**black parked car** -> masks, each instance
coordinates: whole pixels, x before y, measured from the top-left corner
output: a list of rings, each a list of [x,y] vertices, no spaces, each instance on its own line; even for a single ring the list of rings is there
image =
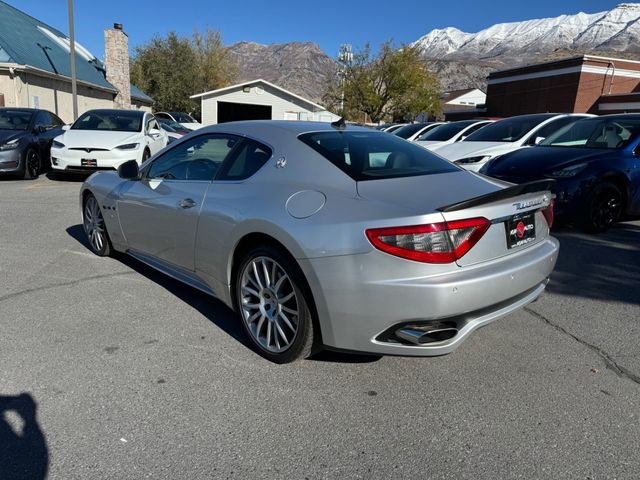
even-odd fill
[[[561,129],[544,140],[537,146],[521,149],[492,159],[481,169],[480,173],[514,183],[523,183],[541,179],[555,179],[555,213],[557,218],[580,227],[586,231],[601,232],[606,230],[623,216],[640,214],[640,114],[617,114],[583,119]]]
[[[7,174],[16,175],[26,179],[36,178],[43,172],[50,168],[50,149],[54,138],[63,133],[62,129],[64,122],[54,114],[45,110],[25,108],[0,108],[0,174]]]

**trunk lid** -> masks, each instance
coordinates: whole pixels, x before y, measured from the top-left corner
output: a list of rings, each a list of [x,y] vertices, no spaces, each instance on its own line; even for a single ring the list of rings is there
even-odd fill
[[[482,217],[492,222],[490,227],[480,239],[457,263],[461,268],[492,260],[519,252],[543,241],[550,235],[548,225],[541,211],[548,206],[552,197],[549,190],[554,182],[549,180],[505,187],[498,180],[485,178],[466,171],[460,171],[451,173],[364,181],[357,182],[357,190],[360,197],[385,204],[399,206],[410,215],[417,217],[439,212],[444,222]],[[508,221],[521,217],[526,223],[528,214],[532,214],[535,239],[509,249],[507,237]],[[421,224],[424,219],[416,220],[414,224]],[[511,229],[517,226],[516,222]]]
[[[440,174],[371,180],[357,182],[357,189],[359,196],[366,199],[400,206],[417,215],[434,212],[440,207],[466,199],[483,195],[499,190],[500,187],[464,170]]]
[[[489,261],[525,250],[547,239],[549,235],[549,227],[542,211],[549,206],[552,197],[550,190],[554,182],[545,180],[510,187],[465,201],[445,206],[438,209],[447,221],[452,221],[480,217],[484,217],[491,221],[491,226],[473,248],[457,261],[458,266],[465,267]]]

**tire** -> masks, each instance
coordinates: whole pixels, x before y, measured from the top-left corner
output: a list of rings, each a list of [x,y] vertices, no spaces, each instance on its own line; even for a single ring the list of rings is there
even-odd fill
[[[84,230],[91,250],[98,256],[109,256],[113,253],[113,248],[107,231],[106,224],[99,205],[95,197],[90,193],[85,199],[82,212]]]
[[[28,149],[25,155],[24,164],[24,168],[23,179],[36,179],[40,174],[42,170],[42,165],[40,157],[36,150],[32,149]]]
[[[236,307],[242,321],[243,329],[259,353],[270,361],[281,364],[291,362],[311,356],[315,351],[315,323],[310,306],[311,296],[302,272],[293,259],[279,250],[269,246],[262,246],[251,249],[243,258],[236,272],[234,282]]]
[[[580,225],[583,231],[593,233],[598,233],[607,231],[614,223],[616,223],[622,214],[624,205],[622,192],[615,184],[608,182],[602,182],[594,187],[587,197],[580,221]]]

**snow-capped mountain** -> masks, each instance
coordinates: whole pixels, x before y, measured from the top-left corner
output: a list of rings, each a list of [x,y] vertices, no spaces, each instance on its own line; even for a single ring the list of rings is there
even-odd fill
[[[567,50],[640,51],[640,3],[624,3],[607,12],[590,14],[584,13],[518,22],[497,24],[476,33],[466,33],[451,27],[432,31],[415,42],[423,50],[425,58],[459,60],[504,60],[517,57],[526,52],[528,61],[534,55],[542,55],[551,53],[557,50]]]

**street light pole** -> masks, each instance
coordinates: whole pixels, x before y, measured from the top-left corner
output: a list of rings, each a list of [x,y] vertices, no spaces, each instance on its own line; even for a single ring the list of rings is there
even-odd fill
[[[350,44],[342,44],[340,47],[340,51],[338,56],[338,60],[341,64],[341,67],[337,74],[341,77],[341,96],[340,109],[340,113],[344,118],[344,108],[345,86],[345,82],[348,68],[353,60],[352,48]]]
[[[68,0],[68,9],[70,50],[71,73],[72,93],[73,117],[73,121],[77,120],[78,114],[77,91],[77,80],[75,56],[75,39],[74,30],[73,7],[73,0]]]

